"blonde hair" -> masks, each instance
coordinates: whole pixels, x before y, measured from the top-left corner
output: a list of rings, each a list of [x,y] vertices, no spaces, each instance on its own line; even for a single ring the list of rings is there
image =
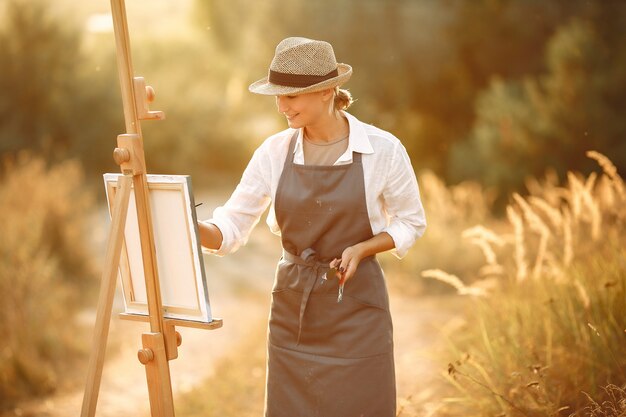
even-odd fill
[[[348,90],[342,89],[338,87],[335,87],[334,95],[333,110],[337,112],[348,109],[348,107],[354,102],[353,98],[351,94]]]

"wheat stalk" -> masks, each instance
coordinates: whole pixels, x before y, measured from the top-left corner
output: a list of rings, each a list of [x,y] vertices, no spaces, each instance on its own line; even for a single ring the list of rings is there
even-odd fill
[[[590,299],[586,290],[582,284],[578,280],[574,280],[574,285],[577,290],[582,303],[585,309],[588,310],[591,304]]]
[[[604,208],[612,208],[616,206],[616,201],[615,190],[613,186],[612,181],[606,174],[603,174],[600,179],[599,184],[597,188],[596,194],[602,203]]]
[[[569,200],[569,205],[572,209],[573,220],[578,223],[582,214],[582,196],[580,191],[583,187],[581,182],[576,177],[572,172],[568,172],[567,174],[568,180]]]
[[[522,218],[515,210],[512,206],[508,205],[506,210],[509,221],[514,226],[515,253],[516,275],[516,280],[520,282],[526,279],[528,267],[525,258],[524,229]]]
[[[450,274],[438,269],[431,269],[422,271],[421,276],[427,278],[434,279],[447,284],[455,288],[458,294],[463,295],[483,296],[487,295],[486,290],[482,288],[470,286],[466,286],[456,275]]]
[[[498,265],[496,255],[491,245],[491,243],[501,247],[505,244],[505,241],[492,231],[481,225],[477,225],[462,232],[462,237],[470,239],[470,242],[478,246],[485,257],[487,264],[492,265]]]
[[[600,237],[601,219],[601,215],[599,205],[592,195],[593,189],[597,176],[592,173],[586,181],[581,180],[572,172],[567,173],[569,183],[575,198],[574,203],[575,201],[574,211],[579,214],[574,216],[576,220],[587,220],[591,227],[591,234],[594,241]],[[588,216],[583,216],[583,208],[587,209],[585,211]]]
[[[486,240],[478,238],[473,238],[469,241],[478,246],[485,257],[486,263],[491,265],[497,264],[496,255],[489,243]]]
[[[562,283],[566,281],[564,271],[561,263],[557,261],[555,257],[550,251],[546,253],[545,265],[547,274],[553,277],[554,281],[558,283]]]
[[[543,212],[550,221],[554,228],[558,229],[561,228],[563,220],[561,214],[558,209],[552,206],[544,199],[537,197],[531,196],[528,201],[534,206]]]
[[[603,171],[612,181],[612,183],[615,188],[623,201],[626,199],[626,192],[623,179],[619,175],[615,166],[606,156],[596,151],[587,151],[586,155],[590,158],[596,160],[603,170]]]
[[[540,217],[536,214],[527,202],[518,193],[514,193],[513,197],[520,207],[524,215],[531,230],[532,230],[541,236],[542,235],[550,236],[550,230]]]
[[[465,286],[463,282],[456,276],[452,274],[449,274],[441,270],[437,269],[429,269],[421,272],[422,277],[434,279],[447,284],[453,287],[458,291],[462,290]]]
[[[462,232],[462,237],[467,238],[479,238],[491,243],[495,244],[501,247],[505,245],[505,241],[493,231],[481,225],[478,225],[471,228],[467,229]]]
[[[536,280],[541,274],[543,266],[543,262],[546,253],[548,240],[550,236],[550,230],[537,214],[533,211],[529,204],[518,194],[514,193],[513,197],[520,206],[528,224],[532,230],[540,235],[539,249],[538,249],[534,267],[533,270],[533,276]]]
[[[563,262],[566,267],[570,265],[574,258],[572,230],[572,224],[571,214],[568,208],[564,208],[562,218],[563,216]]]
[[[599,202],[595,199],[593,195],[595,183],[596,183],[597,175],[595,172],[592,172],[587,179],[584,185],[584,191],[583,197],[587,207],[590,212],[591,218],[592,236],[593,240],[597,240],[600,236],[600,232],[602,219],[601,213],[600,206]]]

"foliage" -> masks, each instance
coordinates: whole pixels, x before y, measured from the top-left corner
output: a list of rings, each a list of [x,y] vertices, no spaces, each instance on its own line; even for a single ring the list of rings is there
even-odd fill
[[[436,129],[427,129],[419,139],[429,142],[430,147],[437,146],[440,152],[429,151],[429,158],[442,159],[441,166],[437,173],[454,182],[468,179],[458,172],[458,164],[481,167],[474,159],[474,154],[461,152],[458,159],[453,152],[460,146],[463,150],[475,123],[477,110],[477,100],[494,79],[513,80],[525,76],[534,76],[544,69],[543,50],[546,43],[561,24],[571,16],[587,15],[589,6],[588,2],[560,0],[545,2],[505,0],[496,1],[480,0],[476,1],[450,2],[445,5],[445,9],[452,9],[450,22],[445,27],[445,38],[452,51],[437,73],[432,85],[420,86],[424,94],[420,94],[420,111],[429,114]]]
[[[166,121],[143,123],[149,172],[192,174],[197,185],[218,182],[224,174],[237,179],[255,147],[267,136],[286,126],[269,98],[249,95],[246,85],[265,74],[275,45],[282,37],[297,35],[328,39],[334,46],[339,60],[352,64],[355,72],[348,86],[358,100],[352,110],[357,117],[391,131],[403,141],[417,169],[430,169],[449,183],[474,178],[486,186],[504,187],[501,196],[520,186],[528,174],[538,176],[547,164],[564,176],[566,167],[584,172],[590,167],[580,155],[590,141],[623,169],[625,123],[619,115],[623,106],[626,53],[614,46],[623,43],[626,6],[618,2],[487,0],[454,2],[351,0],[308,2],[193,0],[193,13],[156,36],[144,33],[155,25],[135,26],[136,20],[130,17],[135,73],[143,76],[158,92],[153,108],[166,111]],[[30,149],[55,162],[67,156],[80,158],[90,180],[104,171],[117,170],[109,155],[123,126],[112,33],[94,33],[83,31],[69,1],[52,4],[39,0],[10,0],[2,5],[0,37],[0,89],[0,154]]]
[[[600,403],[599,403],[588,395],[590,405],[584,408],[584,417],[622,417],[626,415],[626,387],[622,388],[611,384],[604,388],[606,399]]]
[[[119,100],[118,90],[110,88],[117,80],[114,72],[98,72],[98,76],[89,70],[93,68],[81,51],[81,36],[79,28],[68,14],[61,16],[40,0],[9,0],[3,7],[0,23],[0,90],[0,154],[13,154],[26,149],[41,155],[50,161],[59,161],[69,156],[79,156],[90,169],[101,169],[104,165],[102,155],[102,145],[109,141],[105,155],[109,156],[120,117],[112,112],[113,106],[112,100]]]
[[[0,99],[0,124],[3,128],[2,151],[12,151],[22,148],[30,148],[46,152],[54,152],[58,150],[57,146],[67,144],[67,130],[66,125],[69,114],[64,112],[63,98],[71,96],[75,91],[69,77],[74,73],[78,47],[77,37],[71,27],[63,27],[47,14],[42,4],[34,2],[31,7],[25,7],[21,2],[11,1],[5,6],[7,10],[0,35],[0,50],[2,63],[0,81],[3,93]],[[20,111],[14,112],[17,107]],[[67,148],[60,150],[66,152]]]
[[[615,115],[623,109],[624,52],[615,46],[623,42],[626,9],[617,2],[592,3],[585,1],[560,0],[548,2],[528,2],[515,0],[446,2],[398,1],[383,4],[376,0],[327,2],[285,2],[271,1],[252,4],[242,0],[196,1],[195,19],[210,41],[226,54],[232,69],[251,82],[266,72],[273,46],[283,37],[295,35],[326,39],[332,43],[339,59],[353,65],[355,73],[347,86],[359,100],[351,111],[364,120],[389,130],[403,140],[416,167],[431,169],[450,183],[474,178],[489,186],[503,186],[502,196],[520,187],[527,175],[543,175],[542,168],[550,164],[563,176],[567,168],[584,171],[589,168],[580,152],[593,140],[594,147],[610,156],[620,168],[624,166],[618,148],[623,141],[620,134],[626,127]],[[540,108],[531,112],[533,104],[523,94],[525,79],[534,80],[552,112],[535,119]],[[511,145],[499,129],[509,118],[509,106],[527,116],[517,124],[530,131],[512,132],[520,142]],[[561,95],[571,79],[584,84],[580,102],[563,107]],[[531,136],[532,128],[540,129],[547,118],[555,127],[547,139]],[[571,21],[589,29],[574,34]],[[499,84],[512,87],[492,93]],[[582,50],[579,58],[577,52],[580,45],[592,46]]]
[[[15,161],[6,161],[0,184],[0,228],[2,235],[0,242],[0,303],[3,309],[3,318],[0,322],[0,403],[5,408],[21,397],[41,394],[54,389],[75,352],[74,316],[81,303],[89,300],[90,289],[95,285],[93,270],[84,242],[87,237],[85,213],[92,208],[92,197],[83,189],[81,166],[75,161],[70,161],[48,168],[41,159],[22,155]]]
[[[623,139],[626,134],[626,124],[619,121],[625,95],[614,69],[621,59],[591,23],[575,19],[560,28],[547,45],[546,63],[547,74],[516,80],[493,79],[488,89],[478,97],[476,108],[477,116],[470,142],[456,148],[455,164],[457,175],[462,178],[477,177],[486,185],[499,187],[504,196],[519,188],[526,178],[541,176],[547,166],[564,175],[567,168],[590,171],[590,161],[584,159],[584,152],[593,142],[593,147],[610,156],[619,168],[626,164],[626,146]],[[475,156],[471,161],[466,158],[468,154]]]
[[[590,152],[589,156],[601,163],[605,172],[600,178],[594,173],[585,178],[570,172],[567,187],[561,187],[553,180],[531,184],[533,195],[525,199],[517,194],[506,210],[510,224],[508,232],[496,234],[484,227],[470,229],[465,234],[485,252],[484,280],[467,286],[457,277],[438,271],[425,271],[424,276],[454,285],[460,293],[477,295],[468,326],[451,335],[451,347],[457,359],[450,364],[448,380],[459,389],[460,397],[448,400],[469,415],[552,416],[581,412],[588,399],[583,392],[597,398],[607,393],[601,388],[610,384],[621,386],[626,382],[625,341],[626,320],[623,313],[626,309],[625,218],[622,208],[626,200],[624,183],[609,160],[599,153]],[[493,245],[499,239],[505,244]]]
[[[137,41],[145,52],[136,58],[136,67],[157,89],[157,97],[151,108],[165,111],[166,119],[162,121],[144,123],[145,148],[150,172],[192,174],[195,184],[213,184],[224,179],[224,175],[236,178],[240,175],[255,149],[265,137],[283,128],[278,122],[278,117],[257,116],[257,107],[273,108],[273,98],[268,98],[244,105],[242,96],[246,91],[246,79],[239,70],[230,71],[231,57],[215,50],[215,46],[202,38],[181,36],[171,38],[163,45],[157,47],[152,40],[140,38]],[[168,56],[176,56],[176,59],[163,59]]]

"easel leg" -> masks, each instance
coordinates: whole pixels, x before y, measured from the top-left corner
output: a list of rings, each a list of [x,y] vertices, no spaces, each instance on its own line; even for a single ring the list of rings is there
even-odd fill
[[[116,282],[121,252],[132,181],[132,175],[124,175],[118,179],[118,189],[115,198],[110,231],[108,241],[99,297],[93,341],[81,413],[81,417],[94,417],[96,408],[101,379],[115,289]]]

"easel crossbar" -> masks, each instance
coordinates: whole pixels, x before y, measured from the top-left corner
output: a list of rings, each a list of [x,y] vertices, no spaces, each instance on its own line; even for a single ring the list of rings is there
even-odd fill
[[[223,326],[223,320],[218,318],[213,318],[212,322],[201,322],[189,320],[176,319],[168,318],[164,319],[165,324],[171,324],[177,326],[184,327],[188,327],[208,330],[212,330],[220,328]],[[130,321],[143,322],[148,322],[149,318],[144,315],[125,313],[121,313],[117,316],[121,319]]]

